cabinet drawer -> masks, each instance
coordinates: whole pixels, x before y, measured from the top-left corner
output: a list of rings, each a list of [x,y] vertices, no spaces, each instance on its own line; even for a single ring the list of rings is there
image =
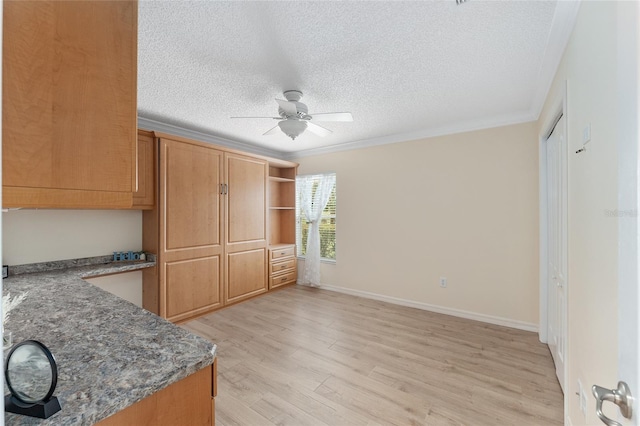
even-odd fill
[[[295,258],[291,258],[284,261],[277,262],[273,262],[269,264],[269,274],[271,275],[280,273],[290,269],[295,269],[297,260]]]
[[[270,289],[296,281],[297,275],[296,269],[292,271],[278,275],[269,277],[269,287]]]
[[[276,259],[285,257],[294,256],[295,252],[295,246],[291,246],[285,247],[274,250],[270,250],[271,255],[271,259]]]

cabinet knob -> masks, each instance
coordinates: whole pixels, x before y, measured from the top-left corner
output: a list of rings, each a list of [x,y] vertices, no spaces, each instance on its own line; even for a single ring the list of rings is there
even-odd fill
[[[285,255],[285,252],[282,252],[279,254],[284,255]]]
[[[283,282],[287,280],[287,277],[284,277],[280,280]]]

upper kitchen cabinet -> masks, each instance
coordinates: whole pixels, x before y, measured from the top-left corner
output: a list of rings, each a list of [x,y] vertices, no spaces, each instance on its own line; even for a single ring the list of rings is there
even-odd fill
[[[138,188],[133,197],[133,209],[150,210],[154,208],[155,204],[156,193],[157,184],[156,180],[157,150],[157,142],[152,132],[141,130],[138,131],[138,163]]]
[[[3,207],[78,208],[130,208],[133,203],[133,194],[137,189],[136,163],[137,115],[137,1],[9,1],[4,3],[3,42],[3,116]]]

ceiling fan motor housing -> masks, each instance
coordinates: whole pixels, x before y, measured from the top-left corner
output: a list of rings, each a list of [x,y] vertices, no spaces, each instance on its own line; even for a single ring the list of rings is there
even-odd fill
[[[278,107],[278,112],[281,117],[287,119],[295,118],[300,119],[309,119],[312,117],[308,117],[308,108],[305,103],[299,102],[303,94],[301,91],[295,90],[289,90],[284,92],[283,93],[285,99],[296,106],[296,111],[297,111],[295,115],[287,114],[282,108]]]

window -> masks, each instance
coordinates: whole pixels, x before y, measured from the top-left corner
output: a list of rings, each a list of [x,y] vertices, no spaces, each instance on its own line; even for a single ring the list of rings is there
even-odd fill
[[[320,251],[322,259],[336,260],[336,184],[332,189],[328,202],[322,213],[319,229],[320,229]],[[320,179],[324,176],[336,176],[333,174],[298,176],[296,184],[296,235],[297,255],[303,258],[306,254],[307,240],[309,228],[309,223],[305,215],[301,206],[301,196],[302,186],[300,182],[307,179],[312,179],[311,199],[314,198]]]

